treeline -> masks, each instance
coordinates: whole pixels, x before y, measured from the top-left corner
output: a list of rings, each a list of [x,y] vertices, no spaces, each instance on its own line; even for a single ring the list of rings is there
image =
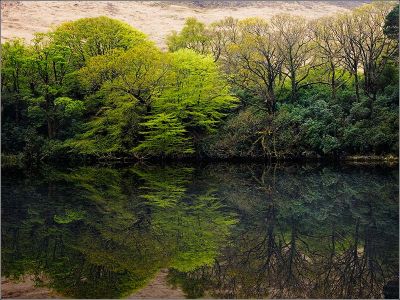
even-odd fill
[[[51,160],[63,158],[82,158],[109,159],[127,157],[138,159],[155,158],[159,159],[192,157],[205,158],[283,158],[327,156],[338,157],[351,154],[398,154],[398,7],[385,1],[362,6],[351,13],[311,21],[288,15],[277,15],[268,21],[255,18],[240,20],[228,18],[207,26],[193,18],[188,19],[181,32],[174,32],[167,39],[169,52],[162,52],[142,33],[119,21],[103,17],[82,19],[64,24],[47,33],[38,33],[29,46],[19,39],[2,44],[2,162]]]

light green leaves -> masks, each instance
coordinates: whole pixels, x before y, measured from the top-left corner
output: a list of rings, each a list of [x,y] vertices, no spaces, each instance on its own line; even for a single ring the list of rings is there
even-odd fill
[[[151,155],[158,156],[158,155],[163,156],[185,154],[189,154],[194,152],[192,143],[189,138],[185,137],[186,131],[184,127],[173,114],[161,113],[151,117],[149,121],[141,124],[141,125],[149,129],[141,133],[145,135],[145,140],[132,150],[139,153],[143,152]]]
[[[60,97],[56,99],[55,98],[55,103],[56,109],[62,117],[68,118],[72,118],[81,116],[84,111],[84,102],[79,100],[75,100],[68,97]]]
[[[84,213],[80,211],[68,210],[67,210],[64,215],[54,215],[54,221],[59,224],[67,224],[75,221],[82,220],[84,217]]]

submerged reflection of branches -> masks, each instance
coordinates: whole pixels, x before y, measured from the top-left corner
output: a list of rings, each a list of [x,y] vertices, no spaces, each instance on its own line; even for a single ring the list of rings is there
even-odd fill
[[[230,170],[206,171],[207,176],[213,175],[215,180],[220,187],[220,194],[239,210],[242,219],[231,243],[234,247],[226,247],[215,266],[184,274],[173,273],[170,280],[185,287],[187,281],[197,282],[197,295],[203,295],[207,293],[217,298],[317,298],[382,297],[383,285],[396,274],[398,263],[397,244],[398,239],[396,227],[397,221],[397,180],[390,186],[380,174],[359,169],[349,172],[345,170],[340,173],[328,168],[307,169],[302,167],[290,170],[276,165],[263,168],[222,167]],[[186,286],[187,295],[193,295],[190,286]],[[257,184],[257,192],[247,187]]]
[[[42,176],[8,179],[3,190],[5,197],[5,208],[2,221],[2,274],[8,278],[18,278],[25,274],[38,274],[35,278],[37,283],[43,273],[47,279],[46,286],[56,290],[59,294],[75,298],[118,298],[130,295],[134,291],[142,287],[161,269],[171,267],[183,272],[192,270],[205,265],[212,265],[219,249],[235,222],[235,217],[225,211],[211,189],[200,190],[196,193],[189,193],[186,188],[192,177],[192,168],[168,167],[116,169],[93,167],[82,167],[68,172],[51,171]]]

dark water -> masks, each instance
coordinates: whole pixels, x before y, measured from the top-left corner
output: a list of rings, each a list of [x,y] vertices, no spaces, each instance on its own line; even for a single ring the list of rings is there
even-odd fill
[[[385,284],[398,278],[399,242],[398,229],[398,168],[373,167],[236,164],[215,164],[203,166],[135,166],[122,168],[100,167],[82,167],[62,171],[50,168],[29,174],[2,172],[2,276],[6,278],[18,278],[29,273],[39,286],[45,286],[66,297],[79,298],[117,298],[129,296],[144,287],[162,270],[167,269],[168,287],[181,289],[187,297],[248,298],[382,298]]]

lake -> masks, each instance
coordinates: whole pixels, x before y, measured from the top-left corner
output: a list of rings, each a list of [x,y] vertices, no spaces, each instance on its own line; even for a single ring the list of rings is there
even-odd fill
[[[395,294],[399,268],[398,187],[398,166],[391,167],[385,166],[296,164],[238,164],[217,163],[200,165],[181,164],[160,166],[140,165],[119,167],[101,166],[87,166],[64,169],[45,167],[35,171],[2,171],[2,265],[3,297],[42,295],[50,297],[93,298],[149,297],[228,298],[383,298],[383,289]]]

